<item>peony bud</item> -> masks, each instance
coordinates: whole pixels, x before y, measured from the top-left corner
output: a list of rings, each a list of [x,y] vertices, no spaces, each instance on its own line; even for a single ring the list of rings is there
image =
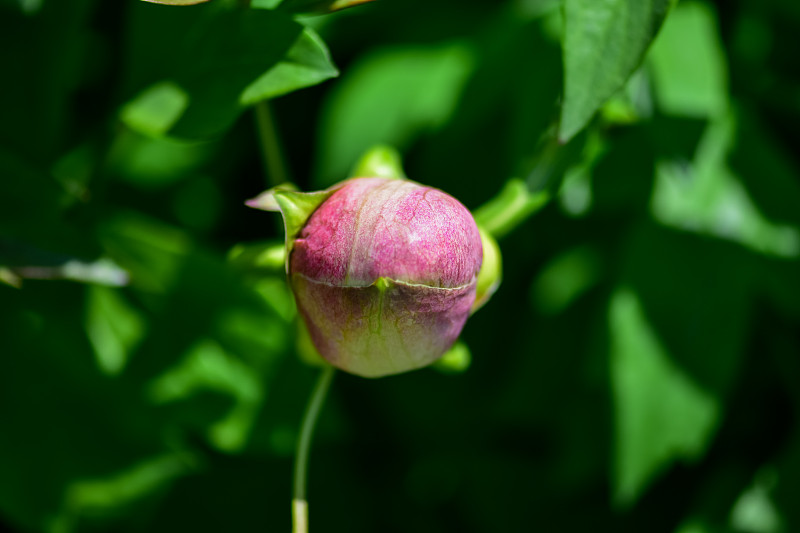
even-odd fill
[[[340,369],[366,377],[376,377],[399,373],[429,365],[442,355],[457,339],[476,300],[476,287],[483,257],[481,235],[471,214],[462,204],[442,191],[406,180],[374,178],[352,178],[322,193],[302,193],[286,190],[272,190],[248,205],[282,212],[287,227],[287,273],[300,311],[316,348],[327,361]]]

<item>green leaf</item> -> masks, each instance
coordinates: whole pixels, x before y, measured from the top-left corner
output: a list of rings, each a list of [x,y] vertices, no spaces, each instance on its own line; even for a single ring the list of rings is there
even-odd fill
[[[568,141],[589,122],[597,110],[622,87],[641,62],[650,44],[675,0],[564,0],[565,31],[563,41],[564,80],[565,85],[559,137],[562,142]]]
[[[682,161],[662,161],[657,165],[656,179],[651,202],[651,210],[655,218],[664,224],[737,242],[763,254],[789,258],[800,258],[800,229],[793,225],[778,223],[766,217],[750,196],[741,179],[728,168],[726,159],[737,128],[734,113],[728,113],[708,125],[697,148],[694,160],[688,165]],[[791,187],[786,187],[781,190],[785,195],[793,192]]]
[[[724,50],[718,31],[718,23],[710,7],[706,4],[690,2],[679,4],[665,23],[648,56],[648,62],[651,69],[655,96],[660,109],[668,114],[702,118],[718,116],[726,111],[728,104],[727,68]]]
[[[339,73],[332,61],[328,50],[321,38],[311,28],[305,28],[286,55],[281,61],[245,89],[240,98],[240,102],[245,105],[253,104],[265,99],[272,98],[303,88],[315,85],[328,79],[336,77]]]
[[[192,396],[199,390],[206,389],[231,395],[235,400],[233,407],[222,419],[215,422],[207,430],[207,437],[212,444],[221,450],[231,452],[240,450],[245,444],[251,431],[264,395],[264,385],[255,369],[238,358],[230,354],[214,340],[202,339],[186,353],[183,360],[179,364],[163,373],[150,383],[148,392],[149,400],[155,404],[166,404]]]
[[[131,70],[135,75],[136,94],[122,109],[120,117],[129,127],[146,134],[156,136],[167,135],[192,139],[215,137],[225,132],[249,105],[319,83],[338,74],[321,39],[311,29],[305,29],[285,13],[260,9],[227,11],[213,4],[183,11],[164,9],[144,5],[132,19],[135,42],[131,45],[135,53]]]
[[[329,184],[344,178],[355,161],[372,146],[379,143],[395,146],[402,151],[421,133],[432,130],[444,123],[455,109],[464,84],[472,70],[473,60],[470,50],[457,44],[436,47],[384,50],[375,53],[350,68],[327,103],[323,118],[321,150],[318,168],[320,183]]]
[[[129,355],[141,339],[144,332],[144,321],[138,312],[128,304],[119,292],[109,288],[98,286],[92,286],[89,290],[86,323],[87,334],[94,349],[98,365],[103,372],[109,375],[119,374],[125,366]]]
[[[568,250],[551,260],[542,270],[531,289],[531,296],[538,309],[545,315],[556,315],[564,311],[576,300],[599,282],[601,274],[601,257],[597,250],[588,246],[579,246]]]
[[[151,86],[141,93],[134,99],[126,104],[121,111],[121,118],[129,127],[146,134],[157,136],[167,133],[181,117],[188,107],[190,98],[187,92],[173,82],[165,81]]]
[[[615,482],[616,499],[621,504],[629,504],[664,465],[675,458],[694,459],[703,451],[708,438],[715,427],[720,407],[716,399],[696,384],[670,360],[670,356],[649,324],[635,293],[627,289],[618,289],[612,296],[609,313],[609,322],[611,341],[611,374],[616,417]]]

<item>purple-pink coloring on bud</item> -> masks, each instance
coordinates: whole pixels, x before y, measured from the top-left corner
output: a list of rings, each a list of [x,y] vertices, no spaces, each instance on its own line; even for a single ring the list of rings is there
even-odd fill
[[[441,356],[457,339],[469,315],[476,296],[476,282],[483,256],[481,237],[471,213],[458,201],[442,191],[404,179],[354,178],[341,183],[312,213],[289,247],[288,275],[301,314],[317,349],[328,362],[346,371],[367,377],[376,377],[399,373],[429,365]]]

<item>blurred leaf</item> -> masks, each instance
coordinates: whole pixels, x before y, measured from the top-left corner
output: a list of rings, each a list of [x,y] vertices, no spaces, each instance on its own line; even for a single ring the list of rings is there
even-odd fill
[[[726,165],[726,157],[736,130],[735,117],[730,113],[709,125],[699,144],[693,163],[688,166],[679,162],[663,162],[658,165],[651,206],[654,217],[663,223],[686,230],[699,232],[738,242],[761,253],[783,257],[800,257],[800,231],[797,227],[773,223],[764,216],[750,198],[740,181]]]
[[[237,269],[243,272],[251,271],[255,273],[268,274],[272,274],[283,272],[285,268],[285,246],[283,242],[266,242],[249,244],[240,243],[230,250],[228,257],[229,262]]]
[[[217,153],[220,145],[215,143],[186,142],[168,138],[153,138],[123,127],[118,132],[111,147],[107,162],[109,172],[124,181],[146,190],[162,188],[193,176],[199,172],[203,165],[208,163],[210,156]]]
[[[213,445],[224,451],[232,452],[239,451],[245,444],[253,424],[264,393],[263,388],[258,376],[251,367],[227,353],[216,342],[205,340],[200,342],[187,353],[183,361],[176,367],[168,370],[151,383],[148,394],[151,401],[156,404],[163,404],[190,397],[198,390],[207,389],[226,393],[231,395],[236,399],[236,403],[223,419],[217,421],[209,427],[207,437]]]
[[[150,135],[170,135],[187,138],[206,138],[219,135],[229,127],[248,105],[318,83],[337,74],[323,42],[310,30],[306,30],[288,16],[275,11],[256,9],[225,11],[212,4],[180,12],[178,17],[173,10],[146,6],[136,10],[132,30],[134,39],[141,39],[139,28],[147,25],[147,44],[136,46],[131,71],[139,87],[138,94],[123,107],[121,118],[130,127]],[[151,61],[150,52],[160,55],[156,61]]]
[[[191,250],[191,242],[185,233],[135,213],[118,212],[101,226],[100,237],[109,256],[131,274],[131,283],[133,287],[155,292],[163,292],[176,280],[182,257]]]
[[[14,272],[9,269],[4,267],[0,267],[0,282],[4,283],[12,287],[17,288],[21,288],[22,280]]]
[[[241,95],[240,100],[242,104],[247,105],[263,100],[283,95],[296,90],[314,85],[339,75],[338,71],[330,58],[330,54],[325,44],[317,34],[309,28],[305,28],[282,60],[246,88]]]
[[[599,280],[601,273],[601,267],[600,256],[596,250],[587,246],[581,246],[569,250],[552,259],[542,270],[531,288],[531,295],[535,304],[543,314],[555,315],[563,311],[586,291],[594,286]]]
[[[424,48],[407,48],[374,52],[351,67],[336,87],[326,105],[322,125],[321,151],[317,170],[318,184],[330,184],[343,178],[356,160],[373,145],[380,143],[398,147],[402,151],[420,134],[436,128],[445,122],[456,107],[461,90],[473,67],[473,59],[470,50],[460,45],[453,44]]]
[[[636,227],[626,245],[622,270],[623,282],[635,291],[647,317],[670,356],[697,384],[721,398],[729,395],[740,371],[749,333],[752,301],[763,273],[759,268],[763,260],[737,244],[644,222]]]
[[[129,127],[147,134],[156,136],[164,134],[170,130],[185,112],[189,104],[189,95],[179,86],[172,82],[160,82],[145,90],[122,108],[120,117]]]
[[[86,323],[87,334],[94,350],[98,365],[103,372],[108,375],[118,375],[123,369],[129,356],[144,334],[145,324],[140,314],[126,302],[122,295],[112,289],[98,286],[89,287]]]
[[[612,124],[630,124],[638,122],[643,119],[651,119],[653,112],[653,107],[650,75],[644,68],[638,68],[630,77],[622,89],[608,100],[601,108],[601,114],[603,121]]]
[[[553,11],[561,6],[563,0],[515,0],[516,7],[525,15],[529,17],[539,17]]]
[[[623,366],[613,370],[618,429],[615,490],[621,502],[632,503],[655,475],[662,472],[675,460],[699,458],[706,451],[717,424],[717,416],[739,381],[751,328],[752,305],[760,279],[767,272],[758,269],[762,259],[738,245],[641,222],[632,235],[623,260],[620,282],[627,292],[619,293],[612,302],[612,361],[616,350],[631,350],[627,357],[633,369],[642,364],[641,375],[622,373]],[[626,348],[614,348],[620,340],[631,345]]]
[[[702,389],[675,365],[645,316],[635,293],[627,289],[618,289],[612,297],[609,312],[611,343],[611,372],[616,418],[616,433],[614,479],[614,491],[617,502],[623,505],[631,504],[654,475],[675,459],[695,459],[702,454],[715,427],[721,406],[715,397]]]
[[[137,501],[148,497],[158,490],[163,490],[171,482],[194,469],[193,459],[190,455],[172,452],[144,460],[124,470],[103,478],[81,479],[71,482],[65,492],[64,510],[55,522],[65,525],[76,522],[81,517],[94,517],[124,512],[126,507]]]
[[[563,49],[565,77],[564,98],[558,137],[563,143],[569,140],[588,123],[597,110],[612,96],[623,87],[629,77],[639,65],[669,10],[675,0],[564,0],[565,31]]]
[[[731,511],[730,520],[733,531],[751,533],[779,533],[784,531],[783,521],[771,495],[772,492],[779,480],[778,473],[772,468],[762,468],[757,474],[754,483],[739,497]]]
[[[413,143],[409,171],[414,180],[435,185],[453,194],[468,207],[481,205],[497,193],[498,183],[515,176],[527,181],[534,192],[546,186],[549,173],[540,180],[530,170],[535,167],[545,168],[540,157],[541,145],[554,138],[554,133],[549,132],[557,112],[557,101],[561,88],[561,57],[559,44],[544,33],[541,20],[525,20],[504,10],[499,13],[487,12],[484,5],[479,16],[486,21],[469,42],[470,49],[474,51],[474,67],[459,96],[458,104],[449,118],[441,127]],[[472,151],[464,148],[473,146],[480,146]],[[555,193],[555,185],[549,192]]]
[[[725,112],[728,106],[727,67],[725,55],[717,28],[718,23],[712,10],[707,3],[682,2],[674,10],[665,23],[648,56],[648,63],[651,68],[654,92],[660,109],[667,114],[695,117],[715,117]]]
[[[64,509],[64,490],[71,481],[108,475],[161,450],[160,422],[149,413],[141,410],[138,392],[129,380],[111,380],[98,369],[84,331],[84,315],[79,310],[87,287],[62,283],[50,284],[32,283],[23,290],[3,293],[0,326],[4,357],[0,358],[0,418],[4,437],[0,441],[0,471],[4,472],[0,490],[0,506],[4,520],[30,531],[47,531],[46,524]]]

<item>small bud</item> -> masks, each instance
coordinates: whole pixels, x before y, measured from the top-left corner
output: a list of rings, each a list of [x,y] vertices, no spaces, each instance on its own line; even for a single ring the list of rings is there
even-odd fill
[[[366,377],[377,377],[399,373],[429,365],[443,355],[455,342],[473,308],[484,251],[481,235],[471,214],[462,204],[442,191],[407,180],[370,177],[350,179],[326,191],[314,193],[300,193],[285,189],[268,192],[250,205],[273,210],[277,207],[283,214],[287,231],[287,272],[298,306],[315,347],[328,362],[346,371]],[[491,280],[482,288],[481,303],[487,299],[499,281],[499,255],[494,253]]]

